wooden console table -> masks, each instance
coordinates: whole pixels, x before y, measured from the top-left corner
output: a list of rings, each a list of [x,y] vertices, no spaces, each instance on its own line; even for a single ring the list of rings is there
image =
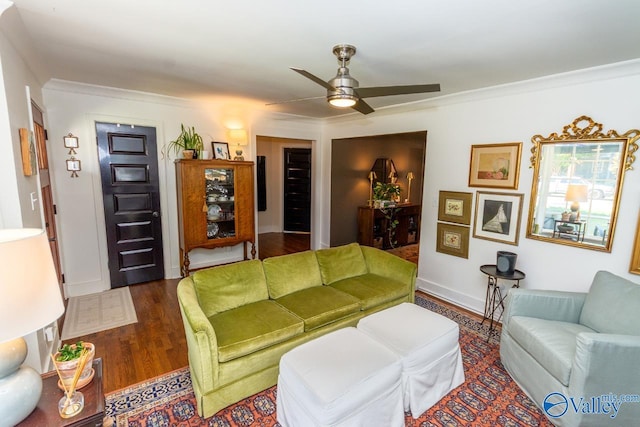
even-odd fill
[[[105,407],[105,401],[103,393],[102,376],[102,360],[98,358],[93,360],[93,368],[95,372],[93,380],[79,391],[83,393],[84,397],[84,409],[77,415],[71,418],[65,419],[60,416],[58,410],[58,403],[65,393],[57,387],[58,379],[57,373],[54,371],[49,372],[42,375],[43,383],[43,388],[40,400],[35,410],[17,426],[51,427],[62,426],[71,426],[75,427],[80,426],[95,427],[102,426],[104,417]]]
[[[389,238],[389,219],[386,217],[392,215],[398,222],[395,232],[395,240],[397,243],[393,246],[401,246],[419,242],[420,226],[421,205],[417,204],[399,204],[394,207],[379,209],[361,205],[358,209],[358,243],[362,245],[376,247],[383,249],[388,249],[392,247]]]

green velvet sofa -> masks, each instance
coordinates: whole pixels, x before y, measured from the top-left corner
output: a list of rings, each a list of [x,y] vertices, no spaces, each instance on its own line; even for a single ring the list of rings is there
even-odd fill
[[[186,334],[190,371],[200,417],[209,417],[227,406],[276,384],[280,358],[284,353],[305,342],[337,329],[356,325],[359,319],[367,315],[403,302],[413,302],[417,268],[414,264],[378,249],[354,244],[269,258],[263,261],[252,260],[200,270],[180,281],[177,290],[178,298]]]

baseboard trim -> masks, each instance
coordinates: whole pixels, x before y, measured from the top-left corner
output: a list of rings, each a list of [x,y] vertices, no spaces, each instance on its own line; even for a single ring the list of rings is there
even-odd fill
[[[438,284],[426,280],[418,277],[416,280],[416,288],[421,291],[434,296],[450,303],[482,316],[484,312],[485,301],[469,295],[462,293],[456,291]]]

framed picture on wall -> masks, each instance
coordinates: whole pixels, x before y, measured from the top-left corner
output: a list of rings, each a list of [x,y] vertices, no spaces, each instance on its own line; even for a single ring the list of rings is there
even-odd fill
[[[438,222],[437,227],[437,238],[436,251],[447,254],[464,258],[468,258],[469,240],[469,235],[470,231],[468,227]]]
[[[446,191],[440,191],[439,194],[438,217],[438,221],[452,222],[466,225],[470,225],[471,217],[473,193]]]
[[[214,159],[230,160],[229,148],[228,143],[224,142],[212,142],[212,147],[214,155]]]
[[[479,191],[476,195],[476,210],[473,237],[505,243],[514,245],[518,245],[518,241],[520,228],[523,194],[488,192],[483,192]]]
[[[471,152],[469,178],[468,185],[471,187],[485,187],[511,189],[518,189],[520,159],[522,142],[515,142],[513,143],[478,145],[472,145]]]

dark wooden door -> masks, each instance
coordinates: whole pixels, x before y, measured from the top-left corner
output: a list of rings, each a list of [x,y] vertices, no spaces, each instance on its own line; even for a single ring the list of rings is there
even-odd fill
[[[156,135],[156,128],[106,123],[96,123],[107,238],[111,287],[120,287],[164,278],[161,217],[160,212]]]
[[[44,126],[44,116],[40,108],[33,102],[31,102],[32,110],[35,140],[40,178],[40,190],[45,227],[56,271],[61,294],[64,295],[61,265],[59,251],[59,245],[55,218],[56,210],[53,198],[48,159],[48,153],[46,145],[46,132]]]
[[[310,232],[311,202],[311,149],[303,148],[284,148],[284,231],[297,232]]]

